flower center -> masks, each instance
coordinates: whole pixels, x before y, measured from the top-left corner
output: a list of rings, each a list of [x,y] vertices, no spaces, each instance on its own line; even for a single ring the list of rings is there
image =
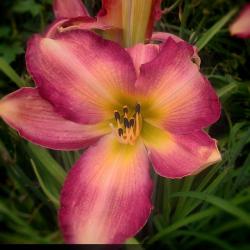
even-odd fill
[[[136,104],[134,109],[131,113],[127,105],[123,106],[123,113],[122,117],[120,113],[118,110],[114,110],[114,117],[116,121],[116,128],[112,125],[114,132],[120,143],[134,145],[136,141],[136,140],[140,134],[141,129],[142,125],[141,111],[141,107],[140,104]]]

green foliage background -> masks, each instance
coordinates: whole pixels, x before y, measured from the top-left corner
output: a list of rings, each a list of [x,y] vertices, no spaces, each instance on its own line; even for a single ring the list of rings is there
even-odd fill
[[[188,177],[181,180],[169,180],[153,175],[155,182],[155,191],[153,198],[155,209],[148,223],[135,239],[130,239],[130,243],[142,242],[145,248],[153,247],[148,243],[172,249],[250,249],[249,237],[250,233],[250,156],[249,152],[250,138],[250,41],[229,37],[228,26],[239,9],[246,1],[220,0],[185,0],[181,1],[165,0],[162,6],[168,9],[155,29],[173,33],[179,35],[191,43],[198,46],[202,60],[201,69],[207,76],[216,89],[222,104],[222,117],[216,124],[209,128],[209,133],[219,140],[219,146],[223,156],[223,160],[215,166],[209,168],[195,177]],[[0,243],[62,243],[62,239],[57,227],[57,213],[59,193],[67,172],[79,156],[80,152],[60,152],[50,151],[31,144],[21,138],[1,120],[0,125]],[[34,33],[42,32],[48,23],[53,20],[50,0],[0,0],[0,98],[22,86],[33,86],[32,81],[26,72],[24,55],[27,39]],[[100,1],[85,1],[93,15],[100,8]]]

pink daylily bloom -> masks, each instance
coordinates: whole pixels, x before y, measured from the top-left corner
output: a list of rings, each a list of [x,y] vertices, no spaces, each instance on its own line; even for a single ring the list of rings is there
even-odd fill
[[[59,213],[59,222],[65,241],[69,243],[121,243],[138,232],[146,223],[152,209],[151,199],[152,191],[152,183],[149,172],[150,162],[159,175],[170,178],[180,178],[197,173],[221,159],[215,140],[202,130],[219,119],[220,113],[219,100],[209,82],[200,72],[198,67],[192,60],[194,50],[192,46],[182,42],[176,42],[170,37],[162,46],[139,44],[127,50],[112,41],[105,40],[90,31],[74,30],[68,32],[55,34],[54,39],[35,35],[29,42],[26,54],[27,67],[36,84],[36,88],[23,88],[7,96],[0,101],[0,116],[23,137],[44,147],[61,150],[72,150],[89,147],[71,169],[61,193],[61,205]]]
[[[249,3],[245,5],[241,11],[238,16],[230,26],[229,30],[230,30],[231,35],[236,36],[240,38],[250,38],[250,3]]]

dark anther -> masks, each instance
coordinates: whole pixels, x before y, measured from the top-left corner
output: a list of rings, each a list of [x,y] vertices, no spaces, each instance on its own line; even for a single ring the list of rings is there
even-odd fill
[[[120,128],[118,130],[118,135],[121,136],[123,135],[123,130],[124,129]]]
[[[140,104],[137,103],[135,107],[135,111],[136,113],[140,113],[141,109],[141,108]]]
[[[132,120],[131,118],[129,122],[131,128],[132,127],[133,127],[135,122],[134,118],[132,118]]]
[[[130,124],[127,118],[124,118],[124,124],[125,128],[129,128],[130,126]]]
[[[124,114],[127,114],[128,112],[128,107],[127,106],[123,106],[123,110]]]
[[[120,115],[118,111],[115,111],[114,114],[116,120],[120,120]]]

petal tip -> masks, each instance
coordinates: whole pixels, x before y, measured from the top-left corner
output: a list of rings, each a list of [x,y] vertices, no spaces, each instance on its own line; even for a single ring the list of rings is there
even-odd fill
[[[245,4],[238,15],[235,19],[230,25],[229,27],[229,31],[231,35],[236,37],[246,39],[246,38],[250,38],[250,3],[246,3],[248,4]]]

